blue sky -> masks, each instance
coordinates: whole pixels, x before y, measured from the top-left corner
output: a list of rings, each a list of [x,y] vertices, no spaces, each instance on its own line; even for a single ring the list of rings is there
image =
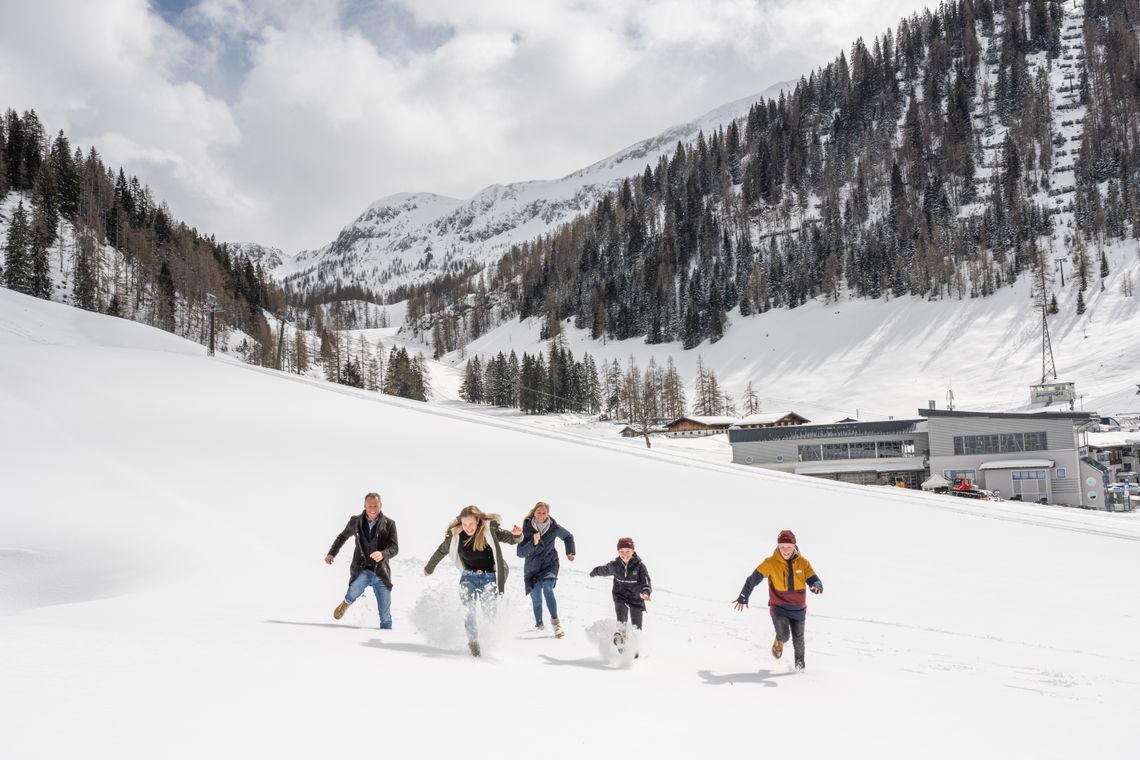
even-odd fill
[[[370,202],[393,193],[420,190],[466,198],[488,184],[564,176],[644,138],[827,62],[861,35],[869,40],[923,5],[916,0],[438,0],[106,0],[97,3],[2,0],[6,24],[0,25],[0,107],[35,108],[51,133],[64,128],[81,146],[95,145],[108,162],[140,177],[186,221],[223,239],[276,245],[291,253],[327,243]]]

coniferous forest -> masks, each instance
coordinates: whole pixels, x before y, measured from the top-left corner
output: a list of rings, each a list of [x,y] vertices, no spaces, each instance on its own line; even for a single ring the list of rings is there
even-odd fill
[[[80,308],[133,319],[202,343],[207,341],[206,293],[214,294],[223,309],[223,323],[250,335],[248,360],[271,365],[273,340],[263,312],[280,310],[285,300],[280,290],[246,256],[233,256],[226,246],[178,221],[138,178],[106,166],[95,149],[75,149],[62,131],[50,139],[34,109],[20,114],[9,108],[0,122],[0,200],[10,192],[21,193],[8,221],[1,275],[4,286],[36,297],[49,298],[60,289],[66,301]]]
[[[552,338],[566,318],[598,339],[642,337],[649,343],[680,341],[686,349],[722,337],[733,309],[743,316],[779,307],[794,308],[809,299],[924,297],[929,299],[983,297],[1039,270],[1058,255],[1069,255],[1083,290],[1097,261],[1090,247],[1140,235],[1140,63],[1134,29],[1140,22],[1139,0],[957,0],[908,18],[867,44],[861,39],[830,64],[804,76],[790,95],[755,104],[746,118],[685,144],[601,200],[589,213],[538,240],[516,246],[490,272],[446,278],[410,291],[409,320],[432,335],[436,356],[454,350],[504,319],[542,317]]]

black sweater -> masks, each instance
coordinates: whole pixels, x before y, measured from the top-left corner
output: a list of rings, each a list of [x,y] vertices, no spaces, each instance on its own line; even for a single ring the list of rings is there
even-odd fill
[[[643,605],[641,594],[648,596],[652,593],[651,580],[647,568],[635,552],[627,564],[617,557],[607,564],[593,568],[590,573],[590,577],[601,576],[613,576],[612,594],[615,600],[619,599],[633,605]]]

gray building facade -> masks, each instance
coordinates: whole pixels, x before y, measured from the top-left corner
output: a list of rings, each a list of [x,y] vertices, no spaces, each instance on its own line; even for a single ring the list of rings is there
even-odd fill
[[[1000,413],[920,409],[919,414],[928,420],[930,470],[952,481],[963,476],[980,488],[999,492],[1003,498],[1103,509],[1106,469],[1089,457],[1083,437],[1092,429],[1098,416],[1089,413]]]
[[[734,463],[811,476],[869,485],[902,483],[917,489],[928,473],[925,458],[929,448],[927,421],[920,419],[866,422],[853,422],[750,429],[733,426],[728,432]]]

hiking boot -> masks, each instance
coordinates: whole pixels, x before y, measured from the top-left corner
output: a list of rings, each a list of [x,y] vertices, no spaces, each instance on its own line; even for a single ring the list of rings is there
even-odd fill
[[[625,638],[625,634],[621,630],[614,633],[613,642],[619,654],[624,652]]]
[[[473,657],[480,657],[481,655],[480,644],[476,641],[472,641],[468,644],[470,652]]]
[[[801,671],[805,669],[805,665],[804,660],[800,659],[795,661],[794,667],[796,671]]]
[[[775,639],[772,646],[771,651],[774,658],[779,659],[781,658],[784,645],[779,639]]]
[[[559,619],[552,619],[552,623],[554,632],[556,638],[562,638],[565,636],[565,632],[560,623]]]
[[[544,631],[545,627],[543,623],[539,622],[535,624],[534,630],[537,631]]]
[[[337,605],[333,612],[334,619],[338,620],[342,618],[350,605],[347,601],[343,601]]]

